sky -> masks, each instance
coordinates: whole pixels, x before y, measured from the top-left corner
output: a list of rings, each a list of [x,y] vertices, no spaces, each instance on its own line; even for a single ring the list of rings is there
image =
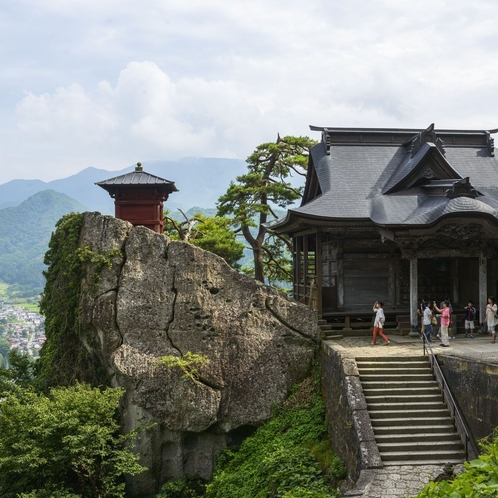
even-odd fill
[[[319,140],[319,133],[309,131],[309,125],[336,127],[391,127],[425,128],[434,122],[437,128],[472,129],[498,129],[498,104],[495,97],[498,78],[498,16],[494,0],[347,0],[245,0],[0,0],[0,26],[3,40],[0,46],[0,148],[2,155],[0,184],[13,179],[40,179],[46,181],[69,176],[91,166],[116,171],[140,161],[200,157],[246,158],[258,144],[275,140],[280,135],[307,135]]]

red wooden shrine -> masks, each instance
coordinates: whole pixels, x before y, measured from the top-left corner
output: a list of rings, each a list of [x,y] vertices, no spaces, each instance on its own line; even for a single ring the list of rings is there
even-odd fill
[[[123,175],[96,183],[100,187],[106,190],[115,201],[115,216],[131,223],[135,226],[144,226],[158,233],[163,233],[163,202],[168,199],[169,193],[178,191],[174,183],[143,171],[142,164],[138,162],[134,171]]]

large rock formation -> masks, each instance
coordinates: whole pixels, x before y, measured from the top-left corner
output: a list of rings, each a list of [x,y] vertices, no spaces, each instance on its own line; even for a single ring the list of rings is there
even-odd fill
[[[131,481],[131,492],[137,496],[146,496],[154,492],[165,480],[188,474],[197,474],[205,478],[210,476],[216,456],[230,442],[241,438],[252,427],[269,418],[273,405],[283,402],[292,386],[307,374],[316,346],[318,330],[314,312],[263,285],[234,271],[221,258],[186,243],[174,241],[143,227],[135,227],[124,221],[97,213],[85,213],[80,240],[80,247],[88,246],[101,260],[110,259],[113,265],[88,263],[88,277],[83,283],[81,324],[87,346],[97,353],[112,379],[112,383],[125,389],[122,414],[124,426],[129,430],[144,423],[157,422],[154,427],[142,433],[137,446],[143,462],[150,470]],[[188,351],[208,358],[209,362],[200,367],[198,381],[185,376],[180,368],[158,366],[158,359],[167,355],[181,357]]]

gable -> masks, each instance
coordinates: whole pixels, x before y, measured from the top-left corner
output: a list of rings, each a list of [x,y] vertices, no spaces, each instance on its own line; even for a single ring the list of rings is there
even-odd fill
[[[387,194],[408,190],[417,186],[427,185],[434,181],[449,180],[461,180],[462,176],[453,168],[442,153],[440,148],[431,142],[424,142],[413,156],[410,150],[406,155],[404,159],[386,183],[382,193]]]

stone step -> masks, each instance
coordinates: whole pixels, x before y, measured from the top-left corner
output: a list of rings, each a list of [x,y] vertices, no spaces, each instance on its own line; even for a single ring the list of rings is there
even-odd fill
[[[323,325],[326,325],[328,323],[326,319],[318,319],[317,321],[319,326]]]
[[[362,375],[360,372],[360,378],[363,383],[363,380],[368,381],[376,380],[379,381],[385,381],[389,382],[418,380],[420,381],[425,380],[429,381],[435,379],[431,371],[430,373],[410,374],[411,373],[387,374],[373,374],[373,373]]]
[[[361,357],[355,358],[356,362],[408,362],[420,360],[424,360],[427,363],[428,360],[422,355],[410,356],[376,356],[375,358],[369,357]]]
[[[445,433],[449,435],[455,434],[454,426],[451,420],[447,419],[445,423],[437,424],[430,423],[432,419],[425,425],[419,425],[415,424],[416,420],[408,419],[412,425],[408,424],[395,426],[387,424],[383,426],[379,425],[373,426],[374,430],[375,436],[394,435],[414,435],[427,433],[434,434],[441,434]]]
[[[397,427],[404,427],[406,432],[406,426],[417,425],[421,425],[425,424],[433,426],[434,425],[452,425],[452,420],[450,416],[444,417],[415,417],[411,416],[399,416],[395,418],[385,418],[371,419],[371,423],[374,428],[383,426],[392,428]]]
[[[393,368],[405,369],[414,367],[417,368],[426,367],[430,368],[426,360],[417,360],[406,362],[391,361],[391,362],[386,361],[378,362],[370,362],[364,361],[360,362],[356,361],[357,365],[359,369],[368,368]]]
[[[432,371],[429,366],[425,365],[426,366],[403,368],[375,367],[376,366],[362,367],[358,367],[359,372],[361,377],[368,375],[374,374],[379,375],[397,375],[420,375],[418,374],[427,375],[432,375]]]
[[[449,413],[446,407],[436,409],[419,409],[415,408],[405,409],[399,409],[371,410],[369,409],[370,418],[373,420],[380,418],[386,420],[399,418],[401,416],[408,416],[412,418],[421,417],[427,418],[436,417],[442,417],[449,416]]]
[[[458,434],[452,431],[454,427],[449,427],[447,432],[435,432],[431,433],[429,432],[411,433],[413,432],[398,434],[393,434],[386,431],[386,434],[376,434],[376,440],[378,444],[395,442],[396,443],[413,443],[419,441],[423,442],[428,440],[435,441],[457,441],[461,443],[461,439]],[[436,426],[437,430],[441,428],[440,426]]]
[[[420,410],[424,409],[429,411],[434,410],[447,410],[446,404],[442,401],[432,401],[413,401],[397,403],[388,403],[384,402],[370,403],[367,400],[368,409],[370,414],[380,411],[393,411],[397,413],[402,412],[400,413],[408,412],[412,414],[414,410]]]
[[[392,452],[400,452],[401,448],[403,453],[424,452],[431,455],[433,451],[450,451],[459,452],[463,451],[463,445],[461,440],[453,440],[437,441],[430,439],[422,441],[403,442],[402,446],[397,441],[381,442],[377,443],[378,448],[381,455]]]
[[[416,395],[414,396],[423,395],[431,395],[440,394],[440,389],[436,382],[434,382],[430,385],[425,387],[412,387],[408,388],[404,386],[400,387],[390,388],[384,388],[376,386],[372,388],[373,387],[363,387],[363,391],[366,396],[379,396]]]
[[[344,336],[342,335],[325,335],[323,339],[324,340],[338,340],[343,339]]]
[[[441,460],[445,463],[452,460],[456,460],[460,463],[464,461],[464,451],[446,450],[434,450],[429,453],[426,449],[421,451],[412,451],[409,453],[402,451],[397,451],[381,452],[381,458],[383,463],[391,461],[406,461],[410,462],[415,460],[422,461],[427,460],[425,459]]]
[[[464,455],[460,458],[452,459],[432,459],[433,455],[428,454],[425,460],[401,460],[383,461],[383,465],[386,467],[395,466],[397,467],[402,466],[411,466],[426,465],[443,466],[447,463],[454,465],[460,464],[464,462]]]
[[[332,324],[321,324],[319,326],[322,331],[332,331],[334,328]]]
[[[389,403],[393,404],[400,403],[406,403],[419,402],[416,400],[420,400],[420,402],[437,402],[435,403],[443,402],[443,398],[441,394],[437,393],[433,394],[428,393],[420,394],[412,394],[411,392],[407,392],[407,390],[402,390],[399,394],[391,395],[365,395],[365,398],[368,405],[372,404],[373,405],[379,403]]]
[[[377,380],[369,380],[361,379],[362,386],[364,391],[371,389],[380,388],[380,386],[385,386],[383,391],[391,389],[400,388],[423,388],[438,387],[437,381],[433,380],[398,380],[389,382],[385,382]]]

